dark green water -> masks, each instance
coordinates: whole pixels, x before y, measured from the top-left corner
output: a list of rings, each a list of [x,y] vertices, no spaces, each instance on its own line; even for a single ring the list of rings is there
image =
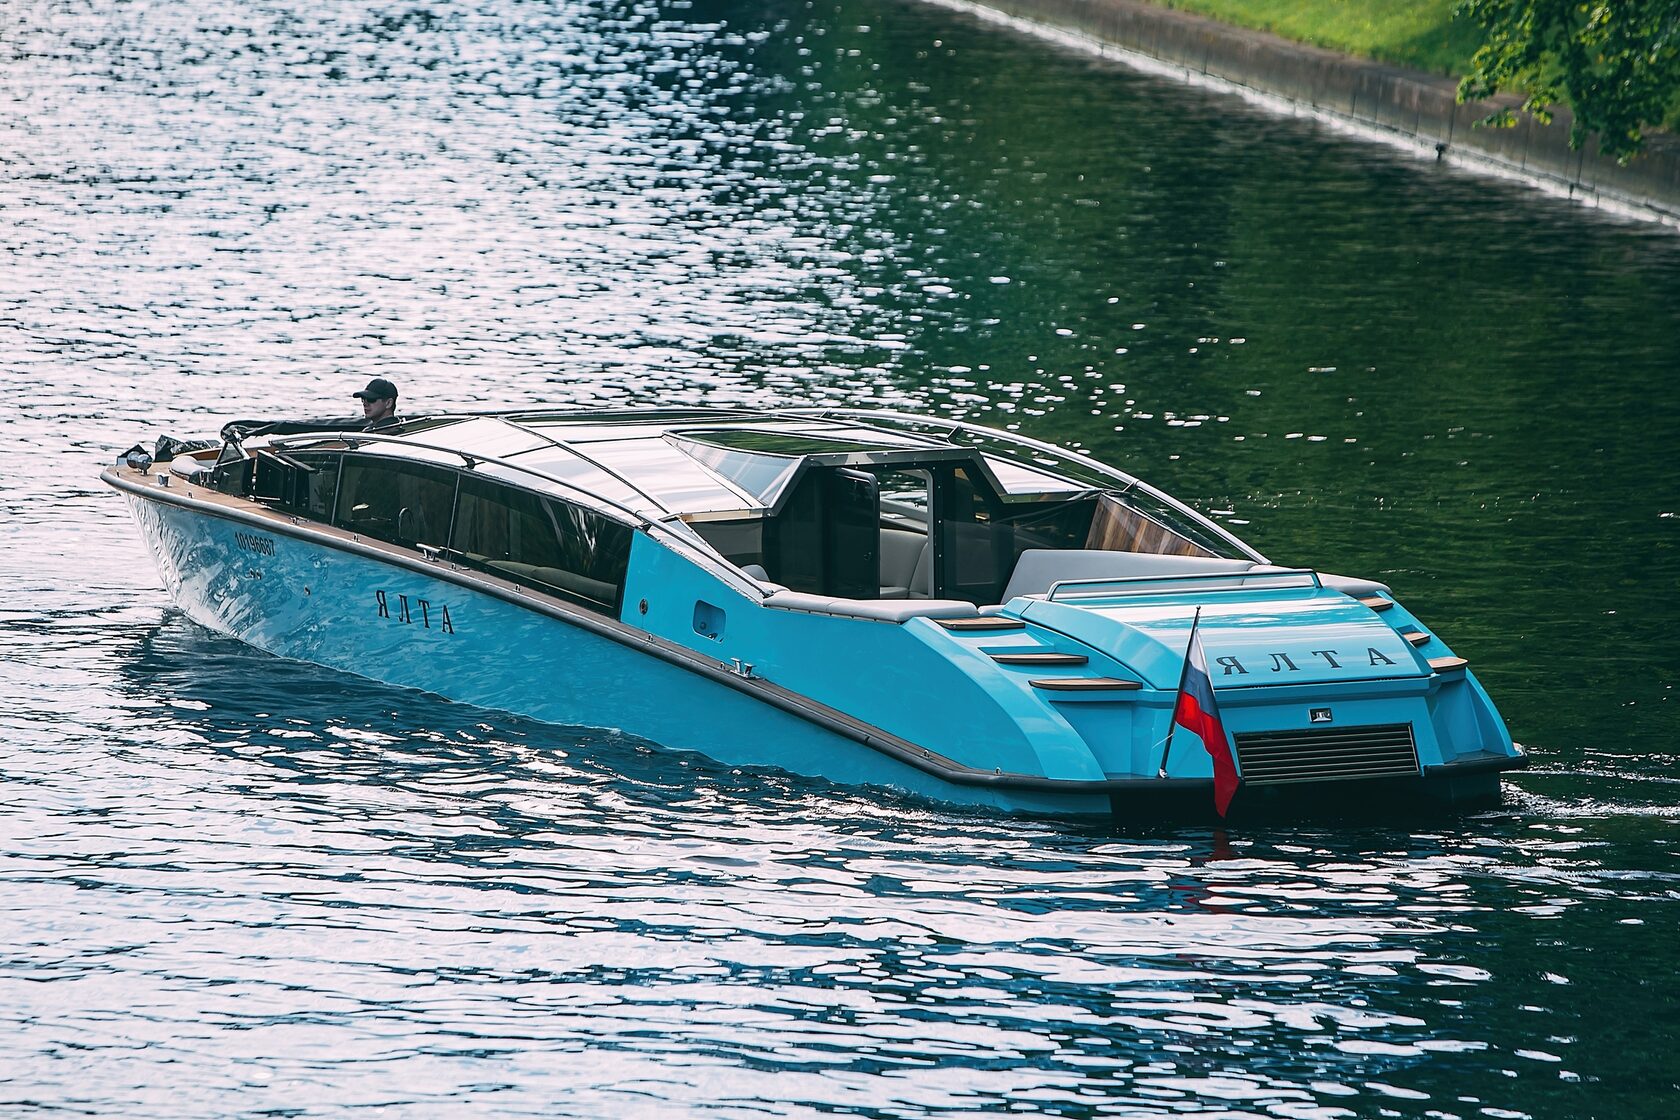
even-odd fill
[[[1215,511],[1276,560],[1384,576],[1452,633],[1502,699],[1515,732],[1542,755],[1657,750],[1652,769],[1672,764],[1680,711],[1672,700],[1680,642],[1669,598],[1680,586],[1680,240],[1671,229],[1618,222],[1509,183],[1477,178],[1249,109],[1234,100],[1169,85],[954,16],[894,3],[818,7],[750,56],[787,79],[785,96],[758,102],[824,162],[789,192],[804,200],[839,188],[850,205],[821,222],[856,285],[871,294],[856,333],[901,335],[906,348],[876,359],[887,381],[946,411],[1086,448]]]
[[[136,1116],[940,1116],[984,1110],[1079,1116],[1667,1117],[1676,1109],[1680,888],[1680,403],[1680,233],[1596,213],[1028,40],[929,5],[509,0],[129,4],[56,0],[0,10],[0,408],[10,438],[0,475],[0,793],[0,1111]],[[1060,824],[970,815],[779,775],[732,772],[597,730],[546,727],[268,658],[196,628],[172,609],[98,465],[156,430],[211,431],[231,412],[338,412],[371,375],[394,377],[415,409],[542,400],[874,404],[972,418],[1089,450],[1214,513],[1276,561],[1383,579],[1473,664],[1534,761],[1500,809],[1456,818],[1205,827]]]

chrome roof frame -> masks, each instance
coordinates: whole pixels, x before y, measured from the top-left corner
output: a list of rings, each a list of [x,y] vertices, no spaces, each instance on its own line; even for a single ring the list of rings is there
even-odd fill
[[[725,577],[729,583],[762,599],[773,593],[732,564],[696,533],[679,531],[670,524],[679,517],[640,488],[622,479],[635,492],[645,498],[666,516],[654,517],[570,482],[503,458],[415,440],[409,437],[372,432],[353,432],[330,435],[297,434],[270,440],[266,446],[296,451],[306,449],[293,444],[298,441],[314,444],[343,443],[357,451],[361,442],[382,443],[453,455],[462,458],[465,470],[472,470],[481,463],[487,463],[529,476],[584,496],[586,506],[600,512],[602,506],[627,519],[632,527],[662,538],[695,556],[702,565]],[[615,478],[622,478],[616,473],[579,453],[580,458]]]
[[[551,434],[541,419],[560,424],[593,422],[638,427],[663,423],[662,436],[681,436],[691,424],[715,425],[719,423],[772,424],[779,420],[817,421],[841,418],[867,428],[873,422],[907,426],[884,429],[894,436],[922,441],[924,447],[884,447],[878,451],[813,452],[797,456],[802,462],[798,475],[810,465],[836,465],[844,461],[882,465],[932,454],[941,459],[965,458],[975,462],[1001,497],[1023,500],[1069,500],[1104,491],[1041,464],[1025,463],[1021,466],[1079,486],[1076,491],[1010,495],[989,466],[985,449],[964,441],[939,438],[937,430],[979,437],[1058,459],[1074,459],[1083,471],[1116,481],[1119,493],[1138,490],[1208,530],[1249,558],[1267,564],[1267,558],[1221,525],[1171,495],[1129,473],[1055,444],[961,420],[891,411],[842,407],[790,407],[763,409],[722,407],[648,408],[583,408],[530,408],[430,414],[408,422],[495,420],[554,446],[622,484],[648,504],[651,513],[639,511],[548,473],[501,458],[398,434],[363,432],[304,434],[270,438],[269,446],[286,446],[295,440],[346,442],[354,449],[358,441],[378,441],[460,456],[469,466],[484,461],[563,487],[630,518],[644,528],[659,523],[672,537],[693,547],[697,541],[707,558],[738,571],[695,534],[672,531],[668,523],[681,521],[685,515],[568,440]],[[728,489],[761,507],[739,511],[742,516],[763,516],[774,509],[697,460],[695,465]]]
[[[480,463],[490,463],[522,474],[529,475],[585,496],[592,503],[602,504],[640,524],[654,521],[647,514],[552,474],[499,457],[444,444],[425,442],[408,436],[378,432],[350,432],[338,434],[296,434],[270,439],[267,446],[303,450],[293,444],[296,440],[314,443],[344,443],[352,450],[359,450],[362,442],[383,443],[458,456],[470,470]],[[544,434],[510,424],[565,451],[623,484],[659,512],[658,521],[671,514],[669,507],[616,471],[560,441],[554,441]],[[503,419],[498,416],[467,415],[448,419]],[[444,419],[443,415],[425,419]]]
[[[1063,458],[1071,456],[1096,473],[1112,477],[1125,483],[1121,491],[1137,489],[1160,501],[1199,524],[1212,529],[1219,537],[1256,561],[1269,564],[1267,558],[1215,521],[1162,490],[1124,471],[1054,444],[964,421],[940,417],[925,417],[891,411],[842,408],[794,409],[790,413],[810,415],[814,418],[833,416],[855,419],[875,417],[909,424],[943,426],[953,431],[970,432],[1015,443],[1022,447]],[[1042,468],[1045,473],[1055,474],[1050,468]]]
[[[1109,476],[1130,486],[1147,485],[1134,476],[1092,458],[1087,458],[1070,449],[1021,435],[964,421],[941,417],[927,417],[893,411],[846,408],[788,409],[789,414],[818,419],[837,417],[853,420],[881,419],[908,424],[944,427],[951,431],[959,431],[977,434],[1064,459],[1071,457],[1092,469],[1096,473]],[[1055,474],[1053,469],[1039,466],[1043,473]]]

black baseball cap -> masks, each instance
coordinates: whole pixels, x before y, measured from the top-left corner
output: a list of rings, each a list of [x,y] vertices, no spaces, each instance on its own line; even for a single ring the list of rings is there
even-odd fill
[[[364,400],[395,400],[399,397],[397,387],[390,381],[382,378],[375,378],[369,382],[365,389],[354,393],[354,397]]]

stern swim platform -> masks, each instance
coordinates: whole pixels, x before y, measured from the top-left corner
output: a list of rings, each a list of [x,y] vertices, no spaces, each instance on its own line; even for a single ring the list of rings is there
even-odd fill
[[[771,766],[845,783],[889,786],[944,801],[1025,812],[1100,813],[1211,785],[1211,761],[1194,741],[1174,747],[1166,777],[1157,776],[1192,617],[1201,610],[1202,637],[1245,782],[1238,804],[1275,787],[1496,796],[1499,772],[1523,761],[1476,678],[1379,584],[1275,567],[1227,531],[1132,477],[1050,446],[975,427],[865,412],[660,411],[502,413],[428,418],[382,434],[310,429],[308,425],[230,425],[220,446],[172,462],[119,464],[103,477],[126,495],[172,596],[194,620],[271,652],[554,722],[606,726],[735,765]]]

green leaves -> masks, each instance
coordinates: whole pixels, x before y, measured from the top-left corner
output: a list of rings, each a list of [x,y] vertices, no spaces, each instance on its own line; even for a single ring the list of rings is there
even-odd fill
[[[1591,134],[1597,134],[1601,151],[1624,164],[1642,149],[1645,129],[1660,123],[1680,99],[1680,0],[1462,0],[1454,10],[1455,17],[1478,25],[1486,36],[1458,90],[1459,102],[1490,97],[1499,92],[1518,93],[1525,98],[1517,109],[1549,124],[1553,105],[1568,104],[1573,114],[1570,145],[1578,149]],[[1515,111],[1507,107],[1477,123],[1506,127],[1515,123]]]

